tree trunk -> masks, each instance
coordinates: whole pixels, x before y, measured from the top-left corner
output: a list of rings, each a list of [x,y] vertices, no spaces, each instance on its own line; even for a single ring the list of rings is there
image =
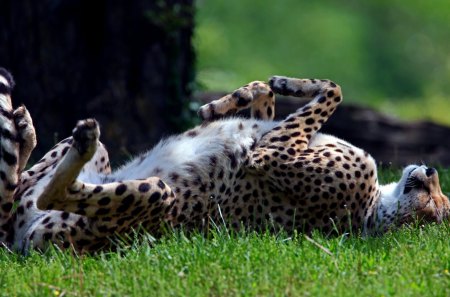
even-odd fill
[[[190,86],[194,77],[193,70],[194,54],[191,44],[194,8],[191,0],[153,1],[149,0],[122,1],[118,0],[70,0],[58,1],[50,0],[32,1],[0,0],[0,64],[12,72],[17,84],[13,97],[15,104],[24,103],[31,112],[38,135],[38,146],[32,158],[36,160],[57,141],[69,135],[77,120],[88,117],[97,117],[102,127],[102,141],[106,143],[111,155],[116,158],[141,151],[165,135],[184,129],[188,119],[185,115],[190,95]]]

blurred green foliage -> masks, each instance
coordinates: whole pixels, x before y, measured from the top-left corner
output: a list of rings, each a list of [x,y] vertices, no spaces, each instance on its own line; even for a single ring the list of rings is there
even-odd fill
[[[450,125],[450,118],[447,114],[450,109],[450,25],[450,0],[398,0],[342,1],[320,0],[315,1],[297,0],[246,0],[211,1],[199,0],[197,4],[197,26],[195,36],[195,44],[197,51],[197,80],[203,88],[213,90],[232,90],[252,80],[264,80],[275,74],[302,77],[329,78],[341,84],[347,102],[360,102],[405,118],[428,118]]]

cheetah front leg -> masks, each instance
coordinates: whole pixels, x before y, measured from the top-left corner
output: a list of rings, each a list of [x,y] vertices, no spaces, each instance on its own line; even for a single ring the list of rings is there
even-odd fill
[[[116,232],[126,232],[141,225],[149,231],[156,231],[160,226],[174,199],[174,195],[170,188],[160,179],[156,177],[152,177],[142,180],[132,180],[101,184],[82,183],[77,177],[85,163],[92,157],[96,150],[99,136],[98,126],[96,120],[85,120],[78,123],[73,133],[73,141],[72,145],[57,168],[52,178],[38,199],[37,204],[38,209],[46,209],[59,210],[77,214],[91,219],[93,232],[98,229],[97,236],[108,236]]]
[[[275,98],[274,94],[270,88],[266,83],[258,81],[254,81],[219,99],[213,101],[200,107],[198,113],[201,118],[206,121],[210,121],[232,115],[236,114],[238,111],[251,108],[251,117],[253,118],[267,120],[273,120],[275,111]]]

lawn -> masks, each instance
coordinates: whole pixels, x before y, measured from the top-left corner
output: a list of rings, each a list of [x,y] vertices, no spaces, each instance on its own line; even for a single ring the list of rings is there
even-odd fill
[[[267,0],[246,0],[211,1],[199,0],[197,6],[195,37],[194,41],[197,57],[197,80],[202,88],[211,90],[230,91],[253,80],[265,80],[272,75],[282,75],[306,78],[329,78],[342,86],[345,101],[371,106],[386,113],[406,119],[427,119],[450,125],[448,114],[450,103],[448,99],[450,72],[450,24],[448,16],[450,2],[445,0],[428,1],[416,0],[405,1],[401,0],[384,1],[374,0],[361,1],[303,0],[281,0],[276,2]]]
[[[300,234],[289,236],[285,234],[258,234],[250,232],[234,233],[221,228],[205,236],[201,234],[186,236],[181,233],[171,234],[157,240],[148,235],[131,246],[123,247],[120,252],[102,254],[94,256],[74,256],[66,252],[51,250],[43,254],[34,252],[26,257],[0,250],[0,295],[5,296],[263,296],[450,296],[450,222],[440,225],[420,225],[409,226],[376,238],[364,238],[346,235],[333,238],[325,238],[320,234],[313,234],[310,238]],[[441,182],[446,195],[450,190],[450,172],[441,168]],[[384,170],[380,178],[384,181],[395,180],[399,170]]]

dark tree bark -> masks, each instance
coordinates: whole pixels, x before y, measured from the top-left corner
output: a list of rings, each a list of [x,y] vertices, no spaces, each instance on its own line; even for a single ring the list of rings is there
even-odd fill
[[[36,160],[58,140],[68,136],[79,118],[96,117],[102,126],[102,141],[106,143],[113,157],[139,152],[148,147],[162,136],[181,130],[187,118],[183,118],[188,102],[193,74],[194,53],[191,44],[194,8],[191,0],[173,0],[167,1],[137,0],[133,1],[107,0],[50,0],[32,1],[0,0],[0,65],[10,70],[13,74],[17,83],[13,96],[14,104],[24,103],[32,114],[37,131],[39,145],[32,157]]]

